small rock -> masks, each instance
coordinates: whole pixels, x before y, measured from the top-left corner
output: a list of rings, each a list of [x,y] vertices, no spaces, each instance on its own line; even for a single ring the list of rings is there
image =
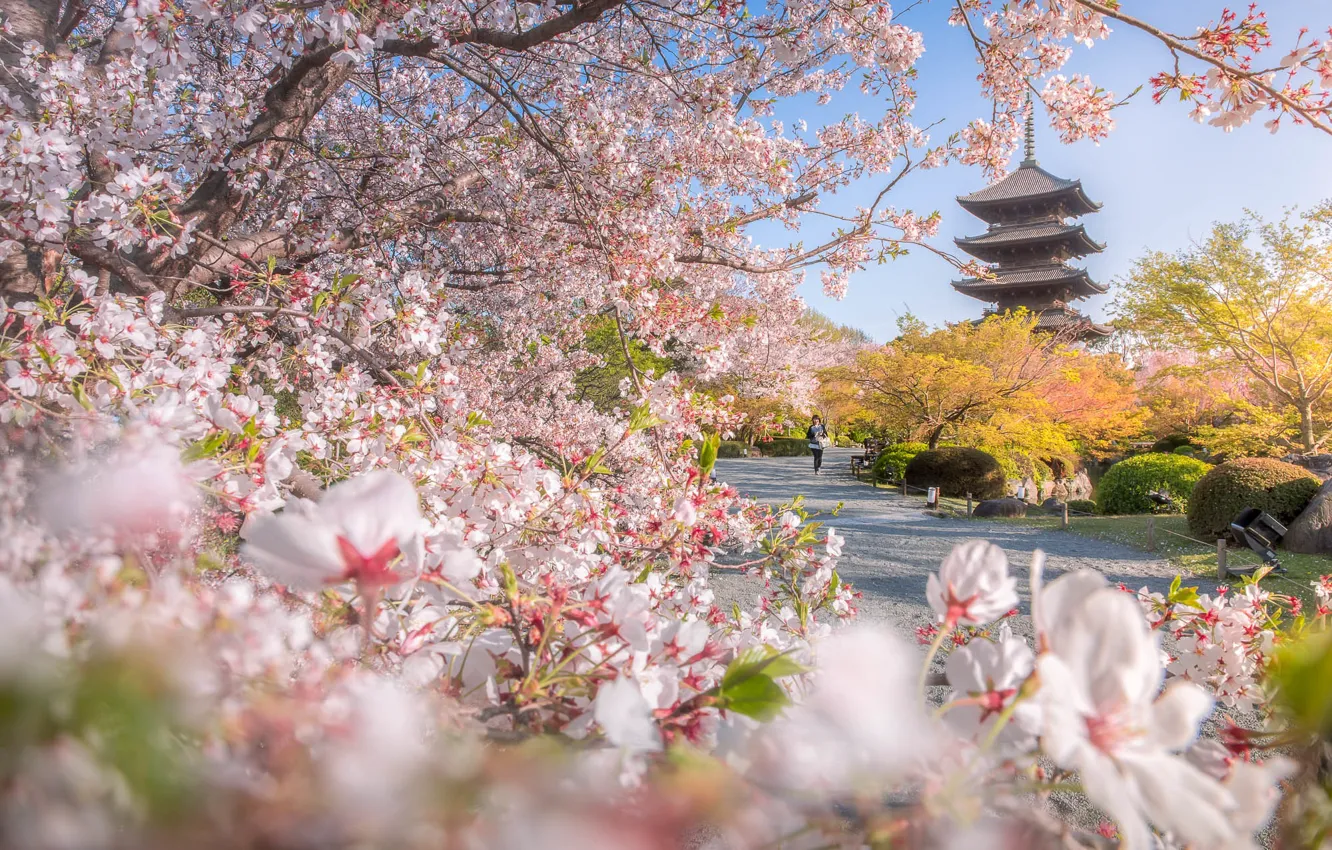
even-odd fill
[[[1281,544],[1282,548],[1292,552],[1307,554],[1323,554],[1332,553],[1332,479],[1328,479],[1306,508],[1295,520],[1290,523]]]
[[[1009,518],[1026,517],[1028,505],[1024,501],[1014,498],[1000,498],[1002,499],[985,500],[978,503],[973,510],[973,516],[984,518]]]

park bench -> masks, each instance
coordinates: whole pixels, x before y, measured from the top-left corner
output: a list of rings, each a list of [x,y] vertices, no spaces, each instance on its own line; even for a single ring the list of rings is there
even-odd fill
[[[853,455],[850,462],[852,475],[858,477],[860,472],[872,467],[877,455],[883,449],[883,444],[877,441],[865,440],[864,445],[864,453],[859,455]]]

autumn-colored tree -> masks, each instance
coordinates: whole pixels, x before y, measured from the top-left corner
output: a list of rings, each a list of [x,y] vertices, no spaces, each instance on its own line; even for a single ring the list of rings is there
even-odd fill
[[[911,316],[899,322],[900,336],[881,348],[862,352],[844,377],[861,391],[864,405],[874,412],[881,426],[937,447],[942,440],[987,447],[1032,463],[1042,459],[1070,460],[1079,453],[1103,453],[1117,440],[1135,433],[1141,426],[1134,412],[1134,394],[1131,377],[1114,355],[1094,355],[1069,347],[1065,340],[1034,332],[1036,318],[1024,312],[991,317],[977,324],[963,323],[932,330]]]
[[[1267,400],[1268,412],[1279,416],[1289,410],[1298,421],[1292,443],[1309,452],[1321,446],[1328,438],[1327,421],[1321,409],[1332,395],[1332,220],[1327,207],[1301,214],[1290,213],[1278,221],[1268,223],[1252,212],[1241,222],[1215,225],[1208,239],[1193,248],[1173,254],[1155,251],[1140,258],[1120,288],[1114,307],[1118,325],[1134,330],[1148,341],[1192,352],[1199,360],[1242,373]]]

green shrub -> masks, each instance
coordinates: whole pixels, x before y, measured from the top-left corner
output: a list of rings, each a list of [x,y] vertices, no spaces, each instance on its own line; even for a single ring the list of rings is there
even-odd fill
[[[1194,486],[1211,467],[1200,460],[1175,454],[1149,453],[1129,458],[1113,465],[1100,481],[1097,492],[1097,501],[1100,512],[1107,514],[1139,514],[1157,512],[1182,512],[1187,509],[1188,501]],[[1149,497],[1149,492],[1163,490],[1173,498],[1174,504],[1169,507],[1158,506]]]
[[[1302,512],[1320,488],[1320,480],[1302,467],[1269,458],[1240,458],[1215,467],[1202,478],[1195,487],[1188,509],[1188,525],[1192,532],[1210,540],[1228,533],[1229,522],[1245,508],[1257,508],[1269,514],[1283,524],[1288,524]]]
[[[746,456],[747,445],[743,442],[737,441],[722,441],[718,448],[718,458],[737,458]]]
[[[835,445],[840,448],[851,448],[859,445],[849,436],[844,435],[836,438],[835,441]]]
[[[1192,457],[1196,456],[1197,452],[1193,446],[1189,445],[1184,445],[1175,448],[1172,452],[1173,454],[1178,455]]]
[[[813,454],[808,446],[808,441],[804,438],[782,437],[763,442],[758,447],[765,457],[793,457]]]
[[[920,488],[939,487],[943,496],[962,497],[970,493],[974,498],[983,499],[998,498],[1004,494],[1006,479],[998,460],[993,456],[978,449],[959,447],[944,447],[917,453],[905,466],[905,479],[908,485]]]
[[[1071,513],[1090,514],[1094,514],[1098,512],[1095,501],[1088,499],[1075,499],[1068,502],[1068,507]]]
[[[1153,444],[1150,451],[1154,453],[1173,453],[1176,449],[1190,444],[1190,438],[1187,434],[1175,433],[1159,439]]]
[[[874,481],[900,481],[905,473],[907,464],[918,454],[928,449],[927,444],[907,442],[886,446],[876,457],[873,466]]]

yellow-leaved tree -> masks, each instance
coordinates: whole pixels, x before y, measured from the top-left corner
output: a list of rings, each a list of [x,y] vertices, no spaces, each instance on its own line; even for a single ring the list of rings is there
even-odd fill
[[[1215,225],[1207,239],[1193,248],[1172,254],[1154,251],[1139,259],[1127,279],[1120,282],[1114,309],[1118,325],[1154,344],[1186,350],[1214,369],[1223,367],[1252,385],[1253,416],[1241,416],[1235,425],[1246,433],[1255,431],[1309,452],[1318,449],[1329,437],[1328,408],[1332,398],[1332,207],[1327,206],[1305,213],[1289,213],[1280,220],[1268,223],[1252,212],[1241,222]]]

